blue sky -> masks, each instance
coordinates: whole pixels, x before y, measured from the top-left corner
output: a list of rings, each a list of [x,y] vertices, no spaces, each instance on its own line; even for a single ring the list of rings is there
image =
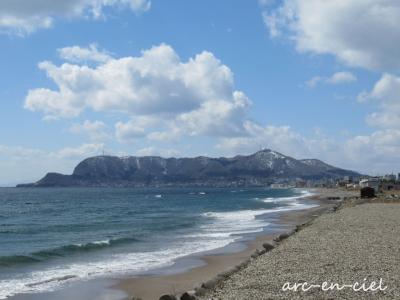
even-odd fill
[[[306,3],[298,0],[274,1],[221,1],[71,0],[60,3],[32,0],[30,6],[25,7],[22,0],[12,1],[0,2],[0,96],[2,107],[0,114],[0,185],[11,185],[19,182],[36,180],[49,171],[70,173],[76,163],[87,156],[100,154],[180,156],[249,154],[264,146],[298,158],[315,157],[339,166],[373,174],[399,171],[400,123],[400,79],[399,75],[400,55],[392,49],[400,47],[400,5],[395,1],[331,1],[313,0]]]

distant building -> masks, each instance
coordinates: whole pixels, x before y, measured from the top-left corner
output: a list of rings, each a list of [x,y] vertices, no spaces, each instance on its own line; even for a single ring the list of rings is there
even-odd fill
[[[303,188],[307,186],[307,182],[304,180],[300,179],[296,179],[295,185],[297,186],[295,187],[302,188]]]
[[[396,175],[392,174],[388,174],[384,176],[383,177],[382,179],[386,181],[394,181],[392,182],[396,181]]]
[[[361,189],[366,187],[370,187],[374,189],[377,194],[381,189],[381,183],[380,179],[375,177],[370,177],[372,178],[365,179],[361,179],[359,183]]]
[[[352,183],[353,179],[351,176],[344,176],[343,179],[344,182],[347,183]]]
[[[400,184],[399,182],[391,181],[382,181],[381,185],[381,189],[384,190],[388,191],[393,190],[400,190]]]

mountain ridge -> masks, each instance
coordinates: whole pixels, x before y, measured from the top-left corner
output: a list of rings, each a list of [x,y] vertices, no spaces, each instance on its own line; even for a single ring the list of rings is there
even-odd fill
[[[98,156],[86,158],[77,165],[71,175],[65,175],[57,173],[48,173],[41,179],[34,183],[17,185],[17,187],[77,187],[81,186],[96,187],[125,187],[188,186],[262,186],[280,181],[301,179],[308,180],[336,179],[345,176],[361,176],[356,172],[335,167],[316,159],[304,159],[298,160],[269,149],[264,149],[250,155],[238,155],[228,158],[224,157],[214,158],[203,156],[189,158],[164,158],[157,156],[145,156],[141,157],[133,156],[118,157],[114,156]]]

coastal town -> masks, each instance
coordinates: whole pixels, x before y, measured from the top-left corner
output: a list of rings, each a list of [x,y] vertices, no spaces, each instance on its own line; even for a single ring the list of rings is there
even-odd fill
[[[361,175],[356,177],[350,176],[344,176],[340,178],[327,178],[315,180],[311,179],[309,180],[305,180],[298,178],[294,180],[284,181],[278,181],[270,186],[272,188],[344,188],[350,190],[357,190],[368,187],[374,189],[375,193],[379,193],[385,191],[400,190],[400,173],[396,174],[388,174],[380,176],[363,176]]]

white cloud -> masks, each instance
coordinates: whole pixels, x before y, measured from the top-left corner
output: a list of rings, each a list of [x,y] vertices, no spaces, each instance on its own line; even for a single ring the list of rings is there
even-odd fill
[[[385,73],[375,85],[370,93],[363,93],[360,100],[363,101],[370,99],[376,99],[386,103],[394,104],[399,102],[400,81],[400,77],[395,76],[387,73]]]
[[[179,138],[183,135],[183,131],[178,127],[173,124],[170,124],[167,128],[167,129],[157,131],[153,131],[151,132],[146,136],[148,140],[152,141],[165,142],[171,142],[179,140]]]
[[[367,116],[367,123],[372,126],[376,126],[384,128],[400,128],[400,77],[386,73],[376,82],[376,83],[371,91],[361,93],[358,98],[360,102],[373,101],[379,105],[380,111],[371,114]]]
[[[381,174],[391,172],[398,172],[399,167],[395,162],[400,160],[400,129],[386,129],[382,130],[376,131],[369,135],[362,135],[356,136],[348,140],[344,145],[345,160],[351,165],[370,174]]]
[[[375,126],[385,128],[391,128],[395,127],[399,128],[400,126],[400,110],[397,106],[396,110],[390,111],[390,109],[386,109],[386,107],[383,111],[379,112],[375,112],[368,115],[366,119],[367,123],[371,126]]]
[[[141,138],[145,136],[146,129],[138,124],[133,120],[131,120],[125,123],[121,122],[116,122],[115,127],[116,137],[118,141],[123,143],[128,142],[133,142],[139,138]]]
[[[22,35],[31,33],[39,29],[47,28],[51,27],[56,17],[70,18],[77,17],[88,17],[97,19],[103,16],[103,8],[110,6],[121,7],[127,7],[136,12],[142,12],[150,9],[151,2],[148,0],[64,0],[60,1],[50,0],[0,0],[0,31],[19,34]]]
[[[266,9],[262,15],[272,37],[286,36],[295,43],[296,47],[299,51],[323,54],[331,54],[335,56],[341,61],[349,65],[370,69],[387,70],[400,69],[400,59],[398,52],[400,45],[400,2],[396,0],[343,0],[310,0],[306,1],[298,0],[284,0],[281,5],[273,9]]]
[[[97,141],[102,141],[106,140],[110,137],[108,133],[106,132],[107,126],[104,122],[100,121],[94,121],[86,120],[81,124],[73,124],[70,128],[70,132],[77,134],[84,134],[88,136],[90,140]]]
[[[262,126],[256,123],[248,121],[245,124],[246,129],[249,134],[249,136],[224,138],[220,139],[220,143],[216,147],[220,150],[229,155],[234,155],[238,153],[251,153],[257,151],[261,148],[268,148],[273,149],[282,153],[299,157],[309,157],[311,154],[305,139],[299,134],[294,131],[288,126]]]
[[[0,172],[0,186],[9,185],[14,185],[20,183],[33,182],[38,180],[44,176],[47,172],[58,172],[66,174],[70,174],[78,162],[87,157],[101,154],[104,144],[83,144],[76,147],[67,147],[54,151],[48,151],[17,146],[10,146],[0,145],[0,168],[3,172]]]
[[[357,81],[357,78],[353,73],[344,71],[346,72],[338,72],[334,73],[331,77],[327,79],[327,82],[331,84],[335,84],[350,83]]]
[[[126,123],[120,122],[116,124],[116,135],[119,140],[131,140],[146,134],[152,139],[165,139],[164,130],[192,136],[200,135],[219,136],[246,134],[243,124],[250,101],[244,93],[235,89],[232,71],[218,60],[212,53],[204,51],[185,62],[181,61],[177,54],[170,46],[162,44],[142,52],[141,56],[134,57],[110,58],[92,67],[85,65],[67,63],[57,66],[50,62],[43,62],[38,65],[57,86],[56,90],[40,88],[29,91],[25,101],[25,109],[44,112],[46,118],[71,118],[79,116],[83,111],[89,109],[102,112],[118,112],[129,116],[133,119]],[[162,130],[153,128],[148,124],[137,125],[137,118],[144,120],[157,119],[166,128]]]
[[[98,50],[97,45],[95,44],[90,44],[87,48],[83,48],[78,46],[66,47],[58,49],[59,56],[64,60],[76,63],[83,62],[91,61],[98,62],[105,62],[111,59],[111,56],[107,52]]]
[[[337,0],[326,1],[322,0],[283,0],[278,6],[265,8],[263,14],[265,23],[269,29],[271,37],[283,37],[294,43],[299,52],[315,54],[330,54],[346,65],[372,70],[387,72],[399,71],[400,65],[400,58],[398,51],[400,44],[400,2],[396,0],[349,0],[345,1]],[[324,158],[328,152],[327,160],[333,162],[345,162],[347,166],[366,172],[385,172],[392,171],[393,163],[399,159],[400,147],[400,78],[385,72],[370,92],[364,91],[358,97],[359,102],[368,102],[378,106],[378,110],[368,115],[366,120],[369,125],[379,127],[376,131],[368,134],[349,137],[345,142],[331,141],[319,142],[321,138],[313,139],[293,137],[289,141],[301,140],[300,145],[314,145],[304,147],[317,157]],[[322,83],[327,84],[349,83],[358,80],[355,76],[348,72],[339,72],[330,77],[317,76],[309,80],[306,84],[312,87]],[[322,150],[320,145],[325,145]]]
[[[81,146],[75,147],[67,147],[57,151],[48,153],[47,156],[51,158],[62,159],[73,159],[75,160],[85,158],[89,156],[101,155],[100,154],[104,147],[104,144],[82,144]]]
[[[232,101],[213,101],[205,102],[199,109],[179,115],[176,121],[176,126],[187,135],[194,136],[202,135],[211,136],[232,136],[245,135],[246,131],[243,125],[246,115],[247,109],[251,103],[244,93],[238,91],[234,91]]]
[[[146,147],[148,148],[143,148],[136,151],[136,155],[139,156],[154,156],[171,157],[175,157],[179,155],[180,153],[181,152],[175,149],[166,149],[151,147]]]
[[[320,76],[314,76],[305,83],[307,86],[312,88],[317,86],[320,83],[324,81],[324,78]]]
[[[341,72],[337,72],[333,74],[329,77],[316,76],[312,78],[306,82],[306,85],[310,87],[314,87],[318,85],[319,83],[323,83],[335,85],[340,84],[351,83],[357,81],[357,77],[352,73],[347,71],[343,71]]]
[[[318,133],[308,137],[298,133],[288,126],[261,126],[252,122],[248,122],[246,126],[251,134],[247,137],[225,138],[220,140],[220,143],[216,146],[218,150],[227,155],[247,154],[252,153],[262,148],[270,148],[296,158],[317,158],[339,167],[356,170],[368,174],[382,174],[387,172],[398,171],[392,162],[400,160],[400,129],[389,129],[376,131],[368,135],[358,135],[351,137],[344,141],[340,141],[331,137]]]
[[[0,155],[3,157],[7,157],[11,159],[34,159],[35,157],[41,159],[41,158],[72,159],[93,155],[100,154],[100,152],[103,148],[105,144],[83,144],[77,147],[68,147],[55,151],[47,151],[36,149],[28,148],[17,146],[11,146],[0,145]]]
[[[115,136],[119,142],[135,142],[142,138],[149,142],[173,142],[184,136],[202,136],[213,137],[218,140],[217,150],[225,154],[249,153],[256,151],[261,147],[267,147],[298,158],[313,157],[325,160],[329,163],[366,172],[381,172],[391,167],[397,155],[394,151],[398,146],[399,139],[398,128],[383,129],[367,135],[350,137],[345,141],[339,141],[320,134],[307,137],[286,126],[263,126],[248,120],[247,111],[251,104],[246,95],[235,87],[232,71],[211,53],[203,52],[184,62],[169,45],[160,45],[144,51],[140,56],[107,59],[92,66],[76,63],[67,63],[57,66],[50,62],[43,62],[38,65],[57,86],[54,90],[42,88],[30,90],[26,98],[25,107],[30,110],[42,112],[45,116],[55,118],[73,118],[88,110],[110,113],[121,113],[126,120],[115,123]],[[396,95],[397,81],[394,76],[386,75],[371,93],[364,92],[365,98],[384,99],[379,102],[389,103],[389,95]],[[319,77],[315,83],[336,84],[354,81],[356,77],[351,72],[339,72],[327,77]],[[137,151],[137,155],[155,155],[172,156],[180,154],[172,149],[161,149],[150,146]]]
[[[39,29],[44,29],[52,27],[53,19],[49,17],[44,17],[32,16],[27,18],[23,18],[17,17],[10,15],[0,15],[0,33],[14,33],[18,35],[22,35],[31,33]]]

